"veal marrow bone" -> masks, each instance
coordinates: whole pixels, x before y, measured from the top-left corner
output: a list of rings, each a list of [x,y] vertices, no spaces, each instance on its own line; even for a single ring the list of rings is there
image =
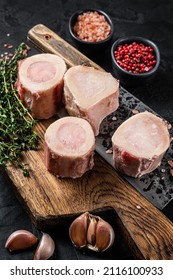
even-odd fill
[[[78,65],[68,69],[64,76],[64,100],[66,109],[70,115],[83,118],[87,120],[91,125],[93,129],[95,135],[99,135],[99,128],[102,121],[106,116],[118,109],[119,103],[119,82],[109,73],[95,69],[95,68],[82,65]]]
[[[159,166],[164,155],[170,144],[170,137],[168,129],[167,123],[160,118],[149,112],[144,112],[135,115],[131,117],[120,125],[113,135],[112,137],[113,155],[113,159],[115,168],[122,173],[134,177],[140,177],[145,174],[151,172]]]
[[[73,117],[68,116],[60,119],[54,122],[50,125],[46,131],[45,136],[45,143],[44,147],[45,157],[45,163],[47,168],[50,172],[58,177],[69,177],[74,178],[81,177],[84,173],[92,168],[94,164],[94,159],[95,139],[93,131],[91,125],[85,120],[81,118]]]
[[[58,107],[62,100],[62,95],[64,82],[63,81],[64,74],[66,70],[66,65],[63,59],[56,55],[46,53],[48,54],[40,54],[34,55],[25,59],[19,63],[18,71],[18,75],[16,83],[16,87],[19,92],[21,98],[24,102],[26,106],[31,112],[33,118],[38,119],[47,119],[51,117],[57,113]]]

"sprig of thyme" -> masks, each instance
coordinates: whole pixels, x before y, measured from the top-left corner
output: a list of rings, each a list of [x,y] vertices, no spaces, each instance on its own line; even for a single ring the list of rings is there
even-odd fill
[[[31,116],[28,111],[20,100],[17,92],[14,86],[17,77],[18,63],[20,60],[25,58],[27,53],[27,47],[25,43],[21,43],[10,60],[4,57],[4,59],[0,61],[0,168],[6,168],[8,163],[10,163],[22,169],[25,176],[29,176],[29,172],[25,164],[22,163],[22,152],[28,150],[33,149],[37,149],[38,145],[38,136],[34,129],[36,122]]]

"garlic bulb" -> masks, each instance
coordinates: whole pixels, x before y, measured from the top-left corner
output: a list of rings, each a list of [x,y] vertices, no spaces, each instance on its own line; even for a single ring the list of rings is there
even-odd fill
[[[115,234],[113,229],[111,225],[100,217],[98,216],[93,215],[88,212],[85,212],[74,220],[71,225],[69,231],[70,238],[74,245],[77,247],[81,248],[86,247],[91,250],[95,251],[102,252],[106,250],[112,246],[115,238]]]

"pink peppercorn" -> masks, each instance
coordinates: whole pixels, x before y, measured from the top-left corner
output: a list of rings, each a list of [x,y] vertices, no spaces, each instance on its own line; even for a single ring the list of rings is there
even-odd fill
[[[150,46],[145,45],[141,43],[134,42],[129,44],[119,45],[116,51],[114,51],[114,55],[117,62],[124,70],[137,74],[148,72],[152,70],[156,64],[156,58],[154,53],[154,49]]]

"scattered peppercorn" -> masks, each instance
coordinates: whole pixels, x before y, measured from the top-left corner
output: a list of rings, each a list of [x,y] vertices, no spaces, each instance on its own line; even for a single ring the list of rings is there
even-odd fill
[[[124,70],[137,74],[144,73],[152,70],[156,64],[156,58],[154,53],[154,49],[150,46],[145,45],[141,43],[134,42],[129,44],[119,45],[117,50],[114,51],[115,58],[117,62]]]

